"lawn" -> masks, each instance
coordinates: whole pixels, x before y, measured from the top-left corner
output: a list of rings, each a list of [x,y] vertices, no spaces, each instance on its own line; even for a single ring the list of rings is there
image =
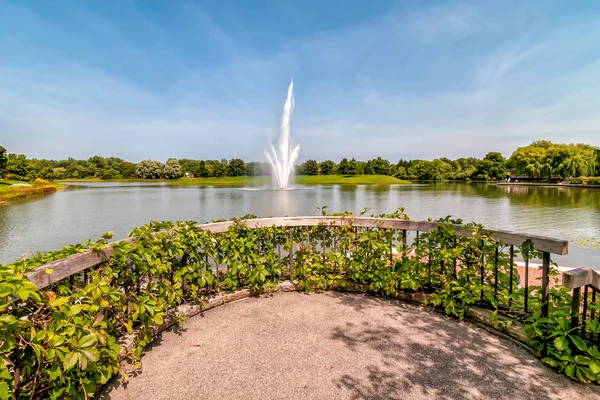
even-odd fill
[[[220,177],[198,178],[183,178],[168,182],[172,185],[179,186],[234,186],[257,185],[264,185],[269,183],[269,177],[263,176],[258,177],[242,176],[235,177]]]
[[[4,184],[0,186],[0,203],[18,200],[31,196],[35,196],[51,194],[65,187],[66,186],[51,182],[40,184],[33,183],[29,186],[15,186]],[[16,183],[26,183],[24,182],[13,181]]]
[[[384,175],[319,175],[305,175],[296,177],[296,183],[303,185],[348,185],[371,184],[378,184],[382,185],[391,184],[410,184],[411,182]]]
[[[24,181],[12,180],[0,180],[0,185],[11,186],[9,185],[17,184],[21,184],[28,183]]]
[[[410,182],[397,179],[391,176],[375,175],[357,175],[353,176],[335,175],[317,175],[311,176],[303,175],[295,177],[294,183],[302,185],[346,185],[369,184],[409,184]],[[256,185],[265,185],[270,182],[270,178],[265,176],[258,177],[241,176],[237,177],[224,177],[202,178],[183,178],[170,182],[171,185],[182,186],[233,186]]]

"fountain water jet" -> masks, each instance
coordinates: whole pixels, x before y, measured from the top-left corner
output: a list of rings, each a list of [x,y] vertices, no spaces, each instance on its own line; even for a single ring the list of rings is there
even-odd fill
[[[291,80],[288,90],[287,98],[284,105],[281,128],[281,133],[277,148],[270,142],[271,153],[264,151],[272,167],[275,179],[279,188],[284,189],[288,188],[289,182],[294,170],[295,161],[298,156],[300,146],[296,145],[293,149],[290,144],[290,122],[292,111],[294,107],[293,90],[293,80]]]

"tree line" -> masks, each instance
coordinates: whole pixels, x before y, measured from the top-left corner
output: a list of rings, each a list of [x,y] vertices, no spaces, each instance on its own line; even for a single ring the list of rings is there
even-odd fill
[[[409,180],[500,180],[508,176],[538,179],[562,179],[581,176],[600,176],[600,148],[585,144],[557,144],[547,141],[537,141],[527,146],[519,147],[507,160],[500,152],[490,152],[481,159],[472,157],[454,159],[440,158],[429,160],[400,160],[395,163],[381,157],[366,161],[344,158],[338,163],[331,160],[320,161],[308,160],[296,166],[296,173],[302,175],[362,175],[387,175]],[[0,145],[0,178],[29,181],[38,178],[51,180],[96,178],[101,179],[176,179],[184,176],[195,177],[256,176],[270,175],[270,165],[264,162],[245,162],[239,158],[216,160],[168,159],[165,164],[155,160],[143,160],[136,164],[119,158],[95,156],[85,160],[70,158],[63,160],[28,159],[24,154],[8,154],[6,149]]]

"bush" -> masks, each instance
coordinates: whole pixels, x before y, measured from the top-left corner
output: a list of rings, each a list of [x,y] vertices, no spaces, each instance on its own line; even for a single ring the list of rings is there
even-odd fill
[[[587,179],[587,184],[590,185],[600,185],[600,177],[591,177]]]
[[[49,183],[49,181],[39,178],[37,178],[32,182],[36,185],[40,185],[40,186],[44,185],[48,185]]]

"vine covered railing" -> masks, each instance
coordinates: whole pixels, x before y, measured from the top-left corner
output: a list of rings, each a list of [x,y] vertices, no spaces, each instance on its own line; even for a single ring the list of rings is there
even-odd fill
[[[518,319],[525,322],[531,341],[546,362],[583,381],[598,381],[600,354],[596,348],[597,325],[585,324],[590,337],[581,336],[572,326],[572,297],[568,288],[558,286],[556,267],[551,264],[550,254],[567,254],[567,241],[486,229],[481,226],[447,218],[436,221],[409,221],[401,209],[395,213],[373,217],[325,214],[320,217],[257,218],[251,217],[200,225],[193,222],[154,222],[133,230],[128,239],[110,244],[111,232],[97,242],[90,242],[1,266],[0,271],[0,398],[84,398],[92,396],[110,377],[118,373],[125,379],[131,371],[140,367],[140,354],[152,338],[154,326],[161,325],[171,309],[186,303],[203,304],[213,294],[245,287],[255,291],[270,290],[282,281],[292,279],[306,292],[340,288],[350,284],[366,285],[373,294],[388,296],[401,292],[425,294],[429,302],[450,315],[463,319],[468,306],[477,305],[488,308],[505,323]],[[524,277],[515,266],[517,258],[528,265],[531,260],[542,259],[540,284],[530,285],[529,268],[524,268]],[[127,353],[119,344],[118,339],[135,331],[142,333],[135,347]],[[595,296],[586,307],[596,312]]]

